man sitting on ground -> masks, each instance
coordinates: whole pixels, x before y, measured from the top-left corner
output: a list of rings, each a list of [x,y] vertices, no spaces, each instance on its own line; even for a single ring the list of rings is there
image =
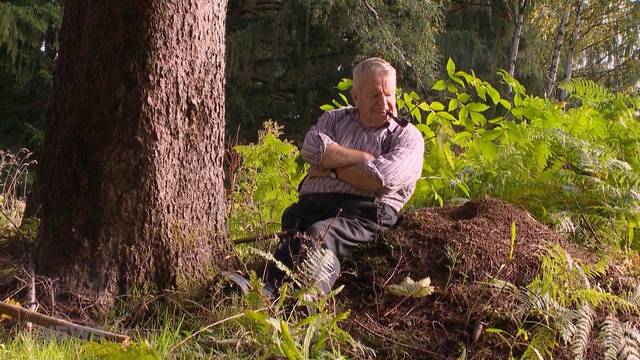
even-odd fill
[[[396,70],[382,58],[370,58],[361,62],[354,68],[351,95],[356,106],[326,112],[307,133],[301,151],[303,159],[311,165],[308,175],[301,183],[299,201],[285,210],[282,219],[282,229],[291,232],[303,232],[329,250],[336,258],[337,267],[325,279],[319,279],[316,285],[321,292],[326,293],[332,288],[340,272],[339,259],[349,255],[357,246],[374,241],[381,233],[394,225],[398,218],[398,213],[414,192],[416,181],[420,178],[423,162],[424,142],[420,133],[413,125],[397,121],[396,94]],[[301,262],[299,258],[303,246],[300,237],[284,237],[274,255],[280,261],[290,267]],[[275,285],[283,280],[284,273],[271,265],[267,274],[268,281]]]

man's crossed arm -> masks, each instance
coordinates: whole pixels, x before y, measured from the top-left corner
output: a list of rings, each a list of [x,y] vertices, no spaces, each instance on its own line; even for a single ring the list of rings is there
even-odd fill
[[[335,128],[336,114],[328,111],[319,120],[317,125],[313,126],[307,134],[301,150],[301,154],[305,161],[312,165],[308,177],[318,177],[329,176],[331,168],[335,170],[340,180],[351,185],[356,188],[374,195],[378,195],[388,189],[395,188],[416,182],[420,178],[424,151],[424,142],[418,130],[414,128],[407,128],[399,134],[392,147],[389,151],[376,157],[369,153],[340,145],[335,140]],[[346,131],[342,127],[340,131]]]
[[[339,179],[361,190],[375,194],[382,188],[382,184],[380,180],[365,170],[364,164],[366,161],[375,160],[374,156],[366,152],[345,147],[336,143],[332,143],[326,146],[323,158],[319,164],[321,168],[313,167],[309,173],[310,177],[327,176],[330,170],[328,169],[335,169]]]

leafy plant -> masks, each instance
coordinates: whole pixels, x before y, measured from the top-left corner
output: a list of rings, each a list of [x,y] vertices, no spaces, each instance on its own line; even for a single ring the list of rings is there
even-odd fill
[[[531,340],[526,339],[521,359],[551,358],[561,342],[568,347],[575,359],[584,359],[594,332],[595,324],[601,328],[598,340],[602,345],[606,358],[616,358],[621,354],[626,335],[629,339],[627,346],[629,352],[638,351],[638,345],[632,341],[638,330],[632,323],[625,323],[626,329],[621,325],[617,316],[621,314],[640,314],[640,307],[633,302],[634,295],[617,294],[607,288],[601,279],[606,279],[605,275],[609,265],[607,261],[603,260],[593,265],[586,265],[572,257],[558,245],[550,247],[543,258],[539,274],[527,287],[519,288],[510,283],[495,279],[491,285],[513,295],[517,301],[514,320],[514,326],[519,333],[523,331],[532,334]],[[598,313],[609,313],[606,320],[598,322]],[[518,337],[506,332],[511,337]]]
[[[288,141],[281,140],[282,126],[272,121],[264,122],[264,128],[259,133],[259,138],[257,144],[239,145],[234,148],[241,155],[241,164],[236,173],[236,178],[230,190],[229,213],[229,221],[230,232],[234,237],[245,236],[260,233],[264,234],[277,231],[280,227],[280,217],[285,208],[297,200],[297,187],[304,177],[305,167],[302,163],[297,162],[299,152],[295,145]]]
[[[287,282],[280,289],[278,299],[272,300],[265,298],[262,291],[264,285],[252,272],[250,280],[251,289],[243,299],[249,308],[245,313],[248,320],[242,324],[249,327],[256,341],[262,344],[266,351],[265,356],[276,355],[283,356],[290,360],[315,359],[330,359],[343,358],[341,346],[348,345],[359,352],[370,351],[354,339],[338,325],[347,318],[350,311],[336,312],[330,302],[341,292],[343,286],[327,292],[317,286],[335,269],[335,255],[326,249],[320,248],[312,251],[303,265],[299,274],[287,271],[299,288],[292,290]]]

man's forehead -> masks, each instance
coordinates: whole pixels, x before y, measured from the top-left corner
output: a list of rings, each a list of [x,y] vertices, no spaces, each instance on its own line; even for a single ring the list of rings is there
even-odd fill
[[[366,83],[373,85],[380,83],[395,83],[396,79],[395,72],[389,71],[373,71],[364,75],[362,80]]]

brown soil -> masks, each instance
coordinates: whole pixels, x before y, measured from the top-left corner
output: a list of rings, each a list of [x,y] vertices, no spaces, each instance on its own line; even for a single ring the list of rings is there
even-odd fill
[[[378,352],[378,358],[444,359],[457,357],[465,347],[468,359],[508,358],[509,346],[498,337],[482,331],[488,327],[499,328],[516,334],[507,316],[517,300],[507,292],[485,284],[495,278],[508,281],[518,286],[524,286],[533,280],[540,267],[540,259],[545,247],[552,243],[560,244],[575,258],[588,262],[592,260],[588,253],[572,246],[525,211],[502,201],[487,198],[476,201],[471,201],[460,207],[428,208],[408,213],[400,225],[385,235],[386,240],[346,261],[340,282],[346,286],[343,292],[344,306],[353,310],[347,327],[355,336]],[[389,284],[399,284],[408,275],[415,280],[430,277],[436,289],[434,294],[420,299],[404,299],[388,293],[384,288]],[[511,246],[511,223],[515,223],[516,232],[515,245]],[[514,348],[516,354],[524,349]]]

